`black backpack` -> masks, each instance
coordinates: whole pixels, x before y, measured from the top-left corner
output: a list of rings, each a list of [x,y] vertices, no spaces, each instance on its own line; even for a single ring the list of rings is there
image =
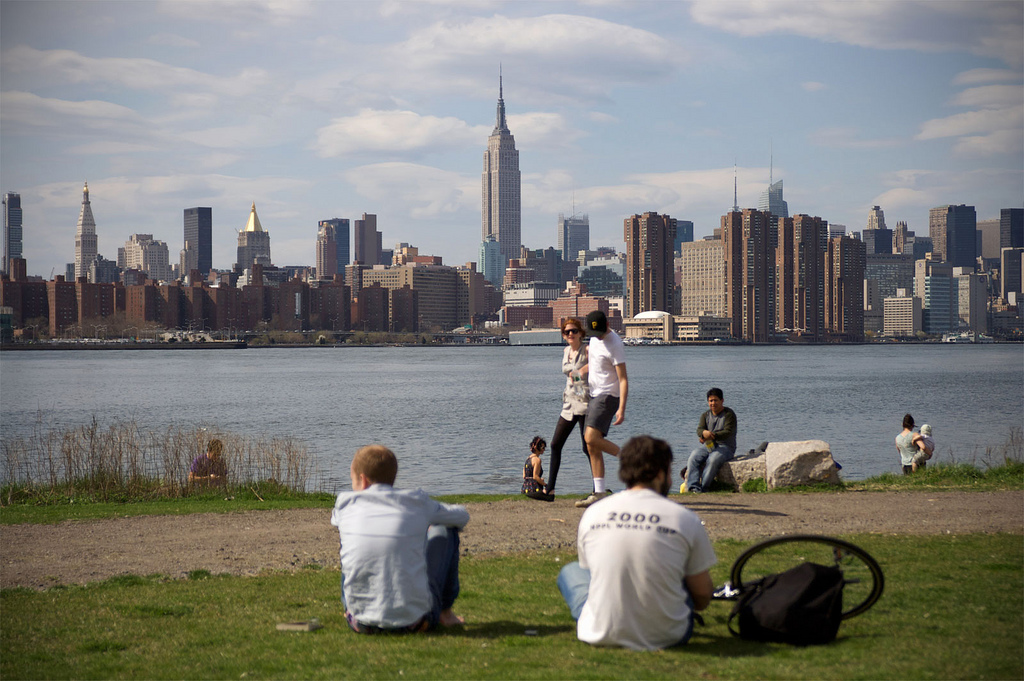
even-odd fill
[[[748,640],[788,643],[799,646],[828,643],[836,638],[842,615],[843,574],[839,568],[807,562],[778,574],[770,575],[753,584],[745,586],[729,616],[728,625],[732,634]],[[733,628],[733,619],[738,619],[739,632]]]

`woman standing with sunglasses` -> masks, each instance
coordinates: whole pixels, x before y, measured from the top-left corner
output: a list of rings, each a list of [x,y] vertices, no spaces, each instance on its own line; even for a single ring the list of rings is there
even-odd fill
[[[589,455],[584,436],[584,426],[589,398],[589,388],[586,378],[581,378],[580,371],[588,362],[587,346],[583,344],[584,335],[582,322],[575,318],[567,318],[561,325],[563,338],[568,342],[563,354],[562,371],[566,376],[566,386],[563,392],[563,405],[551,443],[551,468],[546,493],[553,495],[560,465],[562,449],[572,431],[578,423],[583,452],[589,463]]]

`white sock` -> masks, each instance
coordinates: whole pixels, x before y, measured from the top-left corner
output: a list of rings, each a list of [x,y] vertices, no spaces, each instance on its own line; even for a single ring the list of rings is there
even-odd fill
[[[595,477],[593,478],[594,486],[594,492],[597,494],[601,494],[605,492],[604,478]]]

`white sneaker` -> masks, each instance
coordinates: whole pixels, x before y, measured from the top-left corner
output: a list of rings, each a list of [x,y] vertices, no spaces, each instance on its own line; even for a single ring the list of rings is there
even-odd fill
[[[599,493],[592,493],[584,499],[575,501],[575,507],[580,508],[586,508],[606,497],[612,493],[606,490],[605,492]]]

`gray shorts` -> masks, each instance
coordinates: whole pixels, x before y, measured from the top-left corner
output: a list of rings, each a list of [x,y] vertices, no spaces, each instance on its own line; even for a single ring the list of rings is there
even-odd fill
[[[601,432],[602,436],[606,436],[614,419],[620,403],[620,398],[609,394],[605,394],[597,397],[591,397],[588,406],[585,424],[586,428],[594,428]]]

